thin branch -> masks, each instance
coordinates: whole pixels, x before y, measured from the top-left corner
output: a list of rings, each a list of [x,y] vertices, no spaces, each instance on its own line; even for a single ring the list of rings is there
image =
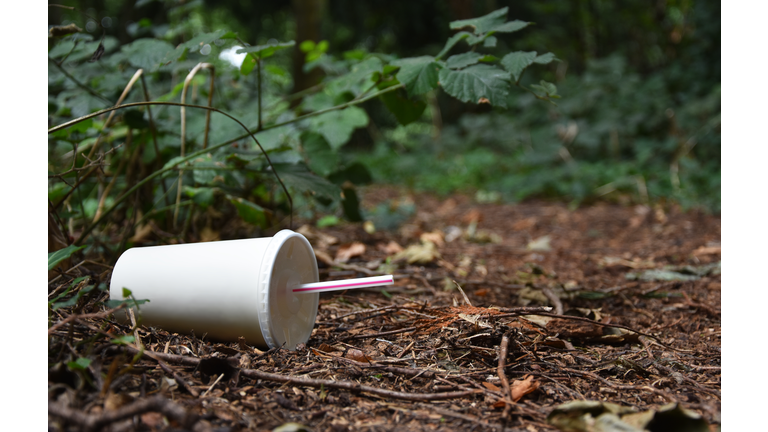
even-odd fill
[[[85,431],[93,431],[98,430],[110,424],[147,412],[159,412],[167,417],[180,423],[186,428],[190,428],[199,418],[193,413],[189,413],[180,405],[160,395],[156,395],[113,410],[107,410],[97,415],[87,414],[81,411],[70,408],[60,403],[49,401],[48,410],[49,415],[62,418],[78,425]]]
[[[184,81],[181,96],[181,110],[180,108],[181,118],[180,157],[185,156],[186,144],[186,96],[189,85],[196,74],[200,69],[207,68],[212,68],[212,65],[208,63],[198,63],[188,74]],[[176,226],[181,198],[181,194],[183,183],[183,169],[179,169],[177,189],[176,206],[173,216],[173,225]],[[210,111],[206,111],[206,124],[205,139],[207,142],[207,131],[210,118]],[[209,96],[209,108],[211,103],[212,92]],[[213,83],[213,72],[211,72],[211,80]]]
[[[68,72],[52,58],[48,57],[49,62],[53,63],[63,74],[79,87],[86,91],[93,96],[107,103],[108,106],[113,104],[111,101],[94,90],[79,81]]]

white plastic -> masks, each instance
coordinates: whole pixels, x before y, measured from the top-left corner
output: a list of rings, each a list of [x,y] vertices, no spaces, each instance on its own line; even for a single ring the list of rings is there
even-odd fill
[[[289,230],[281,230],[274,237],[189,244],[131,248],[118,259],[112,274],[110,290],[111,299],[123,300],[122,289],[129,288],[136,299],[150,299],[149,303],[140,304],[142,324],[160,327],[169,331],[184,333],[195,332],[199,337],[207,332],[208,338],[234,342],[240,337],[245,337],[247,343],[262,347],[282,347],[292,350],[310,338],[317,312],[319,296],[318,292],[295,295],[292,290],[300,285],[319,282],[317,263],[311,246],[304,236]]]

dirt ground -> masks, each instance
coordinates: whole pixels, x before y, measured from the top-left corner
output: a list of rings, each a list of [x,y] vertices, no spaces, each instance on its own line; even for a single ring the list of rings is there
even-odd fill
[[[362,193],[364,209],[383,203],[393,212],[414,207],[396,230],[367,232],[361,224],[301,229],[317,251],[321,281],[393,272],[395,286],[321,294],[316,326],[308,342],[296,351],[259,349],[244,342],[223,344],[195,335],[170,334],[159,328],[140,327],[135,332],[104,314],[108,293],[95,290],[74,306],[52,311],[49,327],[49,430],[246,430],[317,431],[472,430],[559,431],[552,417],[555,408],[568,401],[610,402],[639,411],[656,410],[672,402],[700,415],[712,431],[719,427],[721,404],[721,336],[720,217],[696,211],[683,212],[673,206],[623,206],[601,203],[572,210],[558,203],[479,204],[464,195],[442,200],[428,195],[413,195],[391,188],[369,188]],[[85,263],[49,284],[49,299],[78,276],[91,275],[90,283],[109,282],[110,269]],[[137,335],[147,351],[138,357],[136,342],[121,344],[112,340],[123,335]],[[90,359],[90,363],[70,364],[80,358]]]

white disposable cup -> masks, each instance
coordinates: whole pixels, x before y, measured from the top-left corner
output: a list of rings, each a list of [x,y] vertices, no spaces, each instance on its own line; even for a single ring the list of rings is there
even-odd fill
[[[310,338],[317,312],[319,293],[295,295],[292,290],[302,284],[318,282],[319,278],[317,263],[312,247],[304,236],[290,230],[282,230],[272,237],[188,244],[131,248],[121,255],[113,270],[110,288],[111,299],[123,300],[123,288],[129,289],[136,300],[149,299],[139,306],[143,324],[179,333],[194,333],[200,336],[206,333],[208,338],[225,341],[237,341],[239,337],[245,337],[246,343],[264,348],[283,347],[292,350]]]

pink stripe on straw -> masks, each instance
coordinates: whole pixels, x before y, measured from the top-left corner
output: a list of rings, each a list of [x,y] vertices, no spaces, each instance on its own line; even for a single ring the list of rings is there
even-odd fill
[[[371,282],[353,283],[319,287],[311,288],[298,288],[293,290],[293,292],[299,292],[321,290],[326,290],[339,288],[350,287],[358,287],[370,285],[380,285],[388,281],[373,281]]]

